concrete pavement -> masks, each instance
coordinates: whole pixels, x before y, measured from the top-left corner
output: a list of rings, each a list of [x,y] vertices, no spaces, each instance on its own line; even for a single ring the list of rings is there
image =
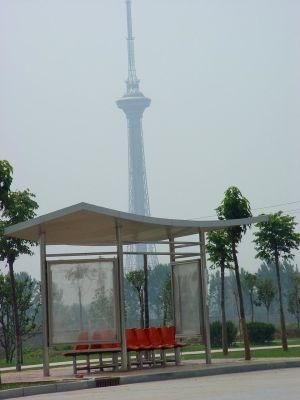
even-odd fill
[[[300,396],[300,387],[299,380],[300,368],[293,368],[291,369],[283,369],[268,371],[238,373],[231,375],[210,376],[206,377],[144,383],[103,388],[99,388],[32,396],[32,400],[93,400],[96,398],[101,398],[101,400],[113,400],[120,398],[123,400],[150,400],[163,398],[165,400],[180,400],[184,399],[195,400],[232,400],[299,400]]]

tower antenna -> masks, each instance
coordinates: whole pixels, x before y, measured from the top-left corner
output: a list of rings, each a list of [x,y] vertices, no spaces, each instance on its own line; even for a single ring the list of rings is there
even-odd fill
[[[150,105],[151,100],[143,95],[139,89],[139,81],[136,74],[135,64],[134,39],[132,29],[131,0],[126,0],[127,24],[128,71],[127,88],[125,95],[117,101],[117,106],[124,111],[127,119],[128,145],[128,166],[129,188],[129,212],[136,214],[150,216],[150,210],[146,170],[145,162],[142,121],[144,110]],[[127,270],[141,268],[144,262],[142,255],[131,255],[126,258],[126,264],[125,266]],[[148,252],[153,252],[156,247],[152,244],[138,244],[130,246],[130,250],[143,253]],[[154,254],[149,257],[149,265],[158,265],[158,259]]]

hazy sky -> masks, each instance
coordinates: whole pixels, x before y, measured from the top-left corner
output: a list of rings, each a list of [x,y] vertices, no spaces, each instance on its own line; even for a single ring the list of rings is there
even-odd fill
[[[143,93],[152,99],[151,107],[144,113],[144,134],[146,162],[152,215],[175,218],[199,218],[213,215],[228,185],[237,185],[255,208],[294,202],[286,206],[255,210],[254,214],[264,211],[289,210],[300,220],[299,156],[300,100],[300,1],[294,0],[133,0],[133,16],[137,71]],[[127,74],[126,23],[125,4],[124,0],[0,0],[0,136],[0,158],[9,160],[14,168],[14,188],[31,188],[40,204],[39,215],[82,201],[126,211],[128,202],[127,187],[127,138],[125,117],[114,101],[124,94]],[[240,248],[241,266],[254,271],[260,263],[255,258],[249,236]],[[39,272],[38,257],[22,257],[17,264],[17,270],[24,269],[38,277]],[[299,251],[295,260],[300,261]]]

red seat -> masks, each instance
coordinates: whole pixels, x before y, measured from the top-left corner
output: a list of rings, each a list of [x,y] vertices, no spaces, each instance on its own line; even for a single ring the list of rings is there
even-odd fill
[[[176,341],[175,334],[175,327],[173,326],[164,326],[159,328],[161,333],[162,339],[163,337],[163,342],[169,345],[171,345],[175,347],[183,347],[188,345],[186,343],[178,342]]]
[[[149,338],[146,332],[148,330],[139,328],[134,332],[136,333],[137,343],[136,343],[140,350],[153,350],[154,348],[152,344],[150,343]]]
[[[140,350],[140,346],[139,348],[136,334],[136,329],[134,328],[129,328],[131,329],[126,329],[126,338],[127,350],[130,351],[136,351]]]
[[[84,342],[84,341],[88,342],[88,331],[86,330],[79,332],[78,341],[80,342]],[[89,345],[87,344],[78,344],[75,346],[75,350],[87,350],[89,349]]]
[[[93,341],[100,341],[98,342],[102,341],[102,337],[101,332],[103,331],[99,330],[95,330],[97,331],[94,331],[92,338]],[[103,348],[102,345],[103,344],[97,343],[90,345],[90,349],[99,349]]]
[[[100,343],[92,344],[89,349],[97,349],[114,348],[118,348],[122,346],[118,343],[109,343],[110,339],[111,341],[113,337],[113,331],[108,329],[106,330],[98,330],[94,331],[93,336],[93,340],[95,341],[99,341],[106,342],[108,343]]]
[[[147,332],[149,339],[150,342],[154,349],[159,349],[171,348],[173,346],[165,345],[163,344],[162,338],[158,329],[159,328],[151,327],[150,328],[146,328],[145,331]]]

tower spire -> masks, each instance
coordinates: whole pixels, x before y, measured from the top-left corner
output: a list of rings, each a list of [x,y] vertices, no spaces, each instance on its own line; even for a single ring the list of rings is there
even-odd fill
[[[129,187],[129,212],[136,214],[150,216],[150,209],[147,180],[146,172],[144,148],[142,124],[143,114],[146,108],[150,106],[151,100],[143,95],[139,89],[139,81],[137,77],[135,68],[134,45],[134,39],[132,31],[131,0],[126,0],[127,22],[128,69],[127,90],[125,94],[121,99],[117,100],[117,106],[124,111],[127,119],[128,133],[128,165]],[[143,256],[139,254],[132,254],[127,256],[126,263],[126,270],[131,269],[142,268],[144,261]],[[154,252],[156,246],[152,244],[141,244],[133,244],[129,246],[129,251],[143,253]],[[158,261],[157,256],[151,255],[149,258],[149,265],[157,265]]]
[[[139,94],[140,96],[139,85],[139,81],[137,77],[135,65],[134,39],[132,31],[132,23],[131,4],[131,0],[126,0],[127,22],[127,32],[128,34],[127,39],[128,61],[128,78],[126,82],[127,84],[127,96],[133,96]]]

